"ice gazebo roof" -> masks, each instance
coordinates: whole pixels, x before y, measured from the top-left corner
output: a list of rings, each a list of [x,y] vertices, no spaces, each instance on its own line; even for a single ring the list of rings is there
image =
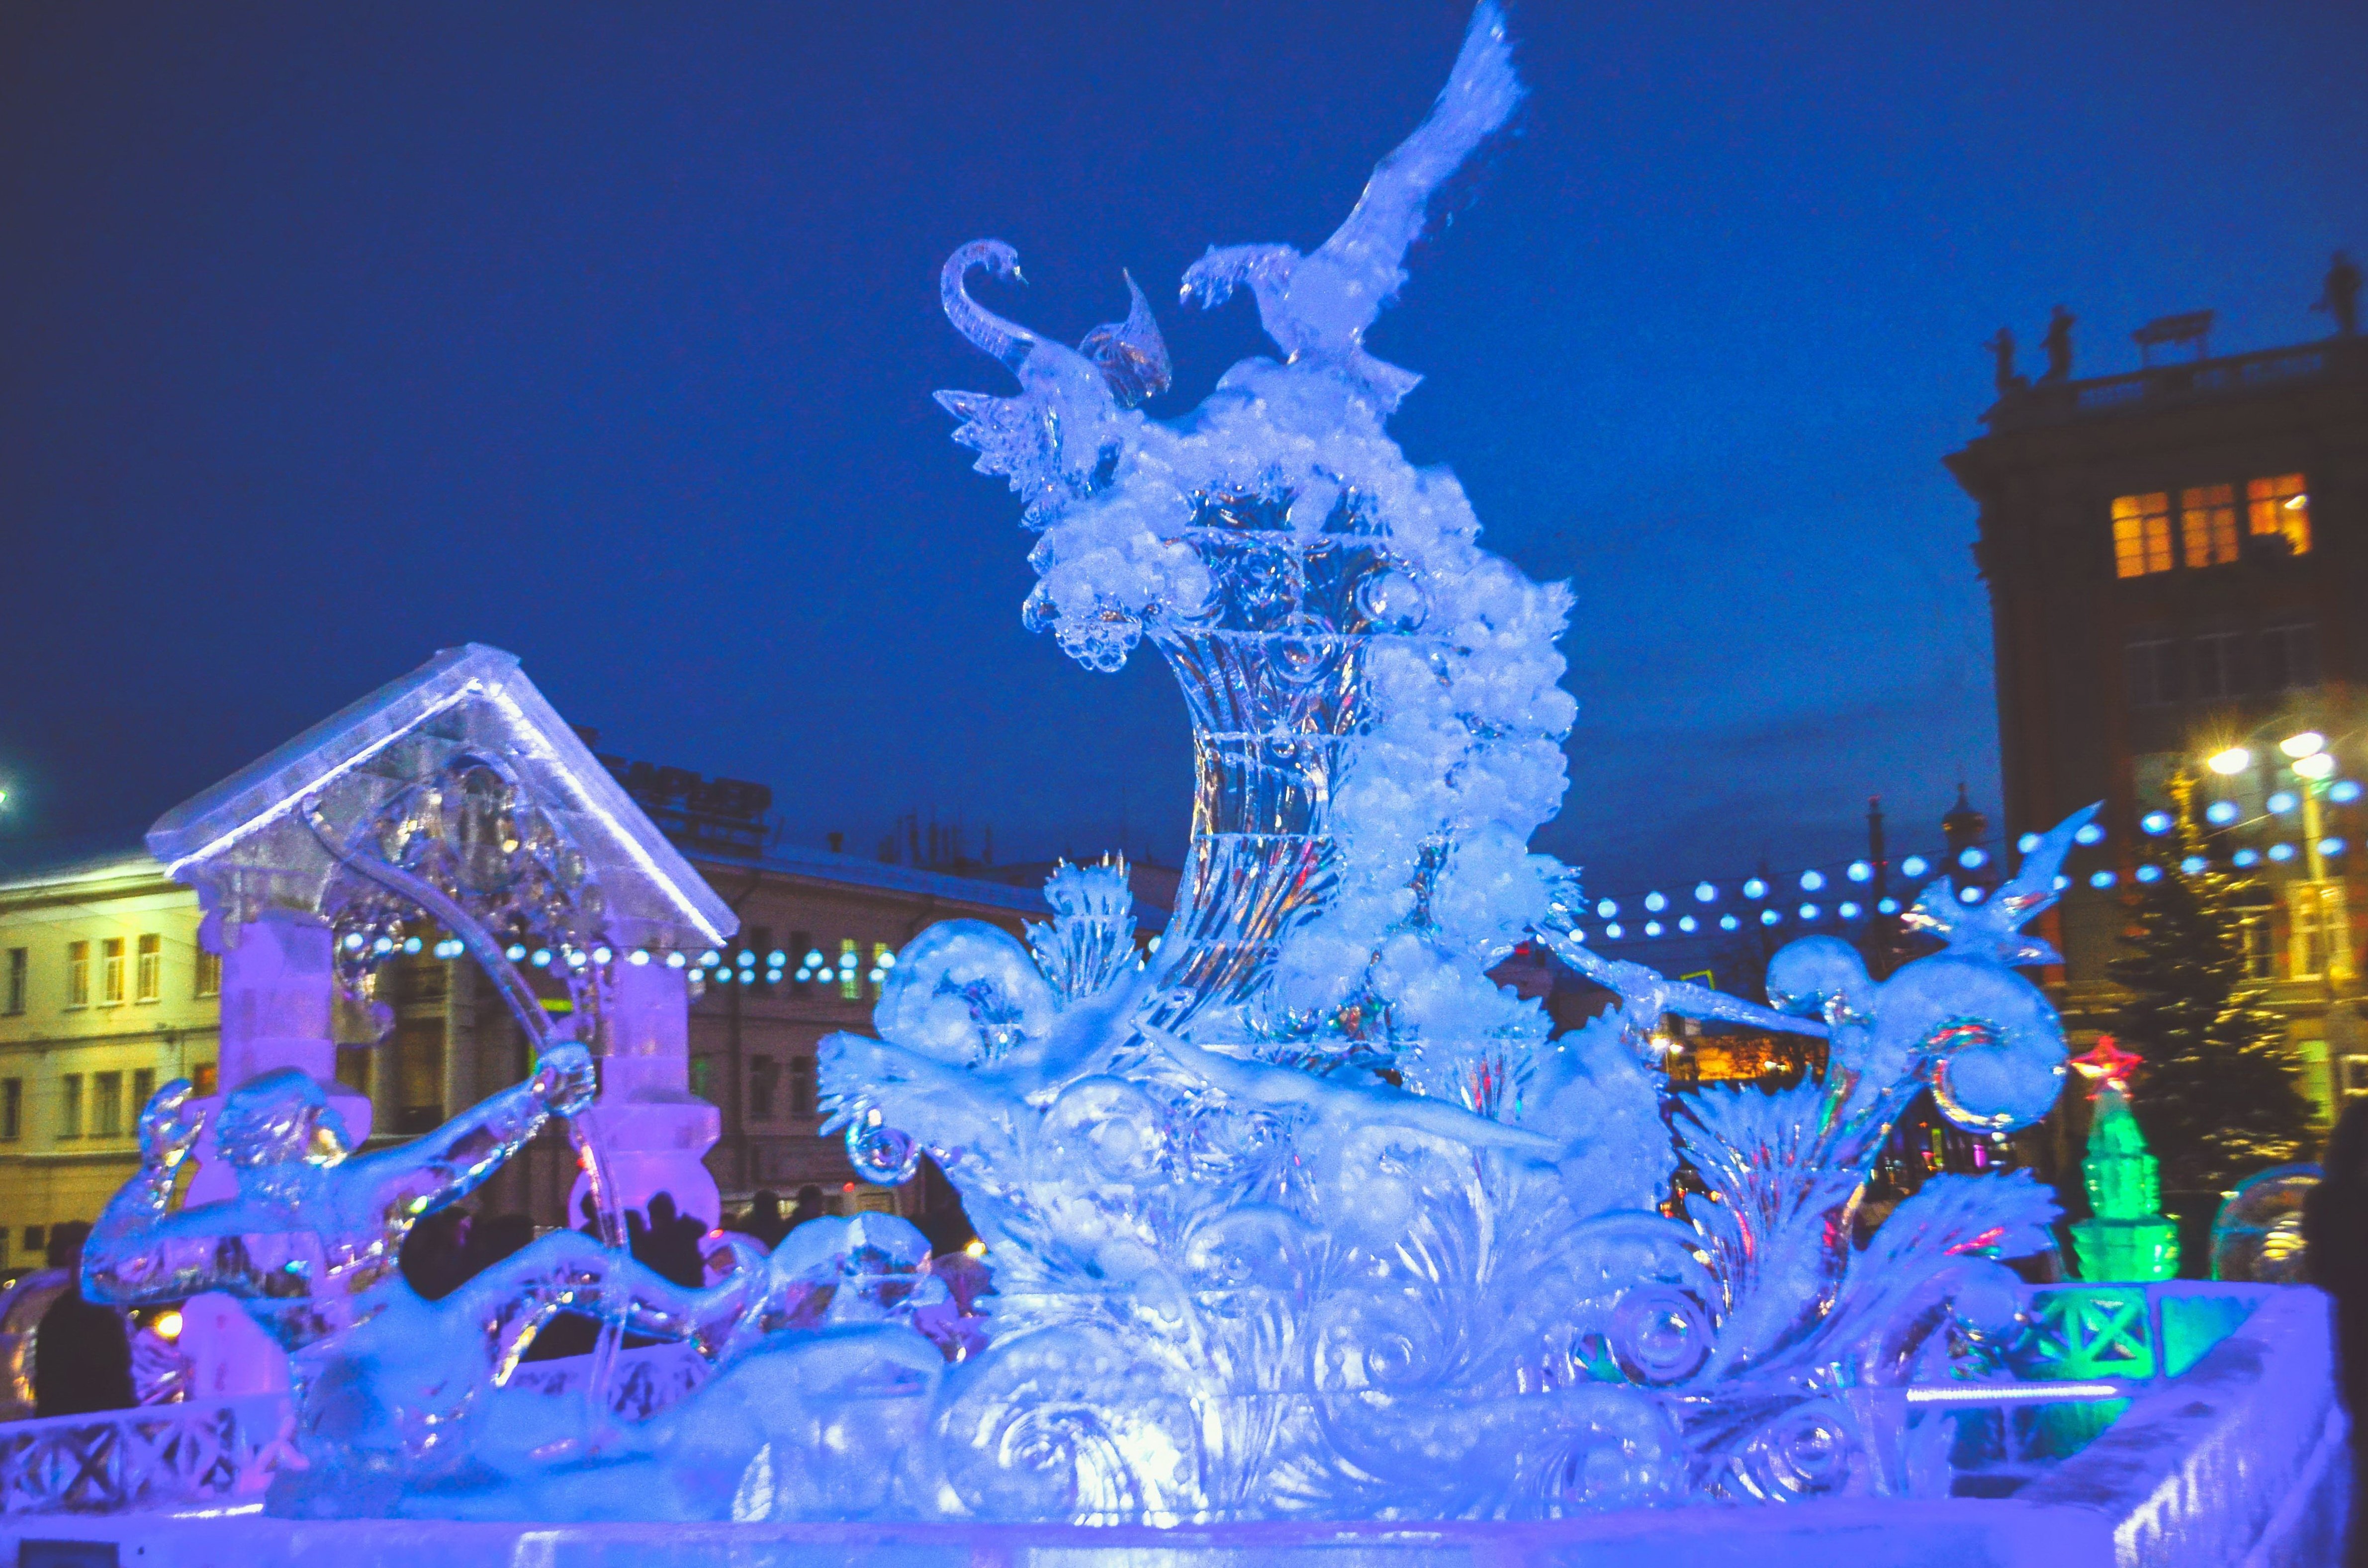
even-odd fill
[[[306,821],[309,801],[335,832],[350,839],[372,827],[398,799],[469,757],[481,758],[515,779],[520,803],[541,814],[581,861],[585,880],[599,886],[605,938],[620,946],[694,947],[721,942],[737,928],[737,918],[635,804],[522,672],[515,654],[472,643],[439,652],[424,665],[323,721],[267,756],[157,819],[145,841],[171,875],[199,889],[209,906],[247,920],[269,908],[321,915],[338,867]]]

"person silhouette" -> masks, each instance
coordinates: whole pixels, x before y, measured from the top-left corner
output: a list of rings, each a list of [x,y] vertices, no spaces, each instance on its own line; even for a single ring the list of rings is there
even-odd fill
[[[574,1117],[592,1101],[592,1060],[581,1045],[561,1041],[544,1051],[534,1075],[404,1146],[355,1157],[343,1122],[316,1080],[291,1069],[266,1074],[231,1093],[215,1117],[214,1144],[237,1183],[237,1196],[175,1210],[176,1178],[204,1125],[186,1080],[165,1085],[150,1101],[140,1120],[141,1169],[105,1208],[84,1252],[83,1290],[94,1302],[146,1306],[215,1290],[233,1296],[290,1356],[298,1445],[306,1464],[276,1474],[269,1506],[300,1517],[388,1510],[407,1485],[449,1476],[465,1468],[483,1392],[505,1379],[546,1323],[564,1306],[619,1319],[629,1331],[719,1355],[763,1268],[753,1248],[734,1255],[738,1268],[712,1290],[688,1290],[587,1235],[562,1230],[535,1240],[490,1220],[472,1225],[472,1244],[488,1266],[439,1301],[424,1300],[400,1270],[402,1244],[422,1217],[464,1198],[555,1116]]]
[[[2001,325],[1994,338],[1983,345],[1994,357],[1994,386],[1998,395],[2004,396],[2011,392],[2027,389],[2030,383],[2016,369],[2017,343],[2009,328]]]

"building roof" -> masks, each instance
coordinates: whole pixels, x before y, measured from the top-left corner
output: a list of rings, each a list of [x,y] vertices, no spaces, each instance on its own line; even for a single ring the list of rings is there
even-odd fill
[[[305,909],[318,904],[336,866],[299,817],[300,803],[315,799],[336,831],[351,834],[370,824],[383,806],[461,758],[484,757],[514,776],[525,802],[546,816],[585,860],[600,888],[611,940],[682,946],[722,940],[737,926],[733,915],[523,675],[516,656],[487,645],[470,644],[440,652],[416,670],[381,687],[160,818],[147,835],[148,846],[176,879],[236,883],[248,901]]]
[[[1051,914],[1040,887],[1017,887],[1000,882],[928,870],[839,853],[786,846],[774,847],[756,860],[713,860],[715,867],[745,867],[842,885],[1007,910],[1041,919]]]
[[[2316,342],[2203,359],[2145,367],[2124,374],[2033,384],[2005,392],[1981,417],[1992,435],[2080,421],[2128,418],[2192,404],[2255,398],[2333,385],[2368,381],[2368,337],[2337,337]]]
[[[93,881],[164,876],[163,865],[135,842],[116,836],[54,843],[22,851],[0,854],[0,895],[40,892],[49,888]]]

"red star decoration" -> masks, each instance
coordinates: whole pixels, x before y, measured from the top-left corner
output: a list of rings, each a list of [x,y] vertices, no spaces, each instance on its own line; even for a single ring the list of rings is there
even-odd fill
[[[2144,1060],[2138,1053],[2122,1049],[2111,1035],[2100,1035],[2090,1051],[2084,1054],[2070,1058],[2070,1064],[2090,1082],[2092,1086],[2109,1085],[2118,1089],[2126,1090],[2130,1075]]]

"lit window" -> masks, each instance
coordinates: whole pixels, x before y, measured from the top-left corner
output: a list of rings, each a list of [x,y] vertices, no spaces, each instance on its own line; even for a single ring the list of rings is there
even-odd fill
[[[2288,883],[2290,979],[2317,978],[2328,973],[2333,941],[2340,938],[2337,917],[2342,906],[2332,900],[2323,905],[2320,885],[2308,882]]]
[[[161,936],[154,934],[143,934],[137,938],[135,983],[135,998],[142,1003],[158,1002],[161,993]]]
[[[84,1122],[83,1089],[84,1082],[82,1074],[64,1074],[61,1081],[59,1135],[63,1138],[76,1138],[82,1136]]]
[[[871,947],[871,967],[866,977],[872,983],[876,996],[894,963],[894,949],[886,942],[874,942]]]
[[[92,1129],[94,1135],[106,1139],[121,1136],[123,1122],[123,1074],[120,1072],[105,1072],[92,1074]]]
[[[2315,624],[2304,622],[2267,627],[2260,636],[2261,687],[2270,692],[2313,687],[2320,683]]]
[[[23,1079],[12,1077],[0,1081],[0,1141],[14,1142],[20,1139],[22,1131]]]
[[[69,1008],[86,1006],[89,1002],[90,949],[88,941],[76,941],[68,945],[66,1004]]]
[[[2160,636],[2131,640],[2125,646],[2125,671],[2129,706],[2139,709],[2167,706],[2174,701],[2179,694],[2174,642]]]
[[[689,1088],[693,1096],[702,1099],[712,1099],[712,1062],[709,1057],[692,1057],[689,1065]]]
[[[5,1013],[11,1016],[19,1015],[25,1011],[28,971],[28,949],[16,948],[7,950],[5,981]]]
[[[222,983],[222,961],[219,954],[199,949],[196,960],[195,995],[199,998],[215,997],[220,994]]]
[[[2123,579],[2170,571],[2174,564],[2168,493],[2116,497],[2112,506],[2116,575]]]
[[[218,1063],[211,1062],[201,1062],[195,1064],[189,1074],[195,1096],[199,1097],[210,1096],[215,1094],[218,1086]]]
[[[2233,484],[2187,488],[2181,494],[2181,529],[2185,566],[2193,569],[2233,563],[2238,559],[2238,541]]]
[[[2299,555],[2309,552],[2311,542],[2307,489],[2305,475],[2296,473],[2248,481],[2248,488],[2249,532],[2253,537],[2283,536],[2292,554]]]
[[[837,971],[840,994],[846,1000],[860,1000],[863,993],[863,975],[860,965],[860,947],[854,938],[841,938]]]
[[[121,937],[103,939],[101,943],[100,1001],[103,1006],[120,1005],[125,999],[125,945]]]

